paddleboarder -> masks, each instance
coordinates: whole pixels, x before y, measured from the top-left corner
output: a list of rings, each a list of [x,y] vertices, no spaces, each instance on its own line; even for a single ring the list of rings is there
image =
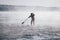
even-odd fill
[[[28,18],[32,17],[31,18],[31,25],[32,25],[36,24],[34,23],[35,19],[34,15],[35,16],[34,12],[33,14],[32,12]]]

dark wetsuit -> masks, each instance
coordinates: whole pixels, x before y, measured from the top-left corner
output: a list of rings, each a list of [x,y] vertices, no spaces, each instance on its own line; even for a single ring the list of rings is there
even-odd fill
[[[34,25],[35,17],[34,19],[35,14],[31,13],[31,14],[28,18],[32,17],[31,18],[31,26],[33,22]]]

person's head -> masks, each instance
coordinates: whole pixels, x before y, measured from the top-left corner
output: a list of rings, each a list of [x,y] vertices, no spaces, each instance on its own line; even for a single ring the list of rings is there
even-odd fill
[[[32,12],[31,15],[33,14]]]

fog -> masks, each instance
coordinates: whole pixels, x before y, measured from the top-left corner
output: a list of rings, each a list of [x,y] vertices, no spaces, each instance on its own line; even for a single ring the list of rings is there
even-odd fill
[[[43,25],[56,26],[60,26],[60,12],[58,11],[36,11],[32,13],[36,14],[35,15],[35,25],[39,25],[43,26]],[[20,11],[6,11],[4,12],[0,12],[0,16],[1,14],[0,18],[0,22],[3,23],[7,23],[12,24],[10,23],[15,23],[18,24],[16,23],[21,24],[27,17],[28,19],[28,15],[29,16],[31,12],[22,11],[24,12]],[[30,18],[23,24],[26,25],[30,25],[31,18]]]

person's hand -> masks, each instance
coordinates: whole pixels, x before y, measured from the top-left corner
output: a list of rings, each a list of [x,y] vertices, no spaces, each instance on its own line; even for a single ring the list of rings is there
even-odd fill
[[[30,18],[30,17],[31,16],[27,17]]]

